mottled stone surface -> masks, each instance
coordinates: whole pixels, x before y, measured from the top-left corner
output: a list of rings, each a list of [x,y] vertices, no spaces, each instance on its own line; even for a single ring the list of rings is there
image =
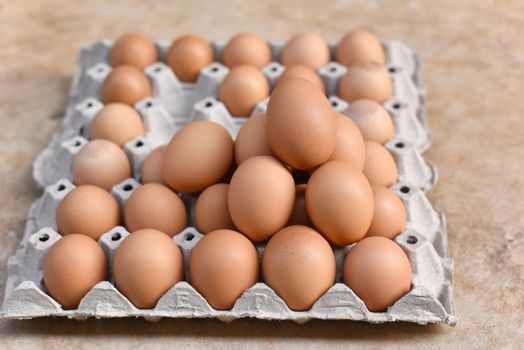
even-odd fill
[[[171,38],[183,33],[197,33],[211,39],[226,38],[239,31],[256,31],[268,37],[285,38],[299,30],[315,30],[333,40],[357,26],[372,26],[383,38],[400,39],[419,50],[423,56],[425,81],[429,94],[429,118],[435,142],[425,156],[440,169],[440,181],[428,196],[447,214],[451,255],[455,261],[455,306],[461,318],[457,327],[402,324],[373,325],[354,322],[311,322],[300,326],[290,322],[271,322],[241,320],[228,324],[213,320],[165,320],[155,323],[132,319],[74,321],[61,319],[45,319],[29,321],[0,321],[0,348],[150,348],[197,347],[234,349],[291,347],[312,348],[398,348],[406,345],[423,348],[516,348],[524,343],[524,107],[522,95],[524,88],[524,4],[520,1],[372,1],[368,2],[328,1],[261,1],[250,3],[242,1],[192,1],[191,5],[177,1],[124,1],[119,4],[99,1],[56,1],[0,0],[0,199],[0,297],[3,298],[6,261],[19,243],[27,210],[39,193],[31,181],[31,162],[60,122],[77,53],[81,44],[131,31],[137,31],[156,38]]]

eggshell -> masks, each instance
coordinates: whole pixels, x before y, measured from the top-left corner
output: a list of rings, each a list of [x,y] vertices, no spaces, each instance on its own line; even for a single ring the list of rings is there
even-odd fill
[[[373,194],[370,184],[361,172],[346,162],[342,161],[330,161],[318,168],[311,176],[306,189],[306,206],[309,217],[317,229],[332,243],[338,245],[348,245],[361,239],[366,233],[371,223],[373,215]]]
[[[186,35],[180,37],[173,42],[167,53],[166,59],[166,63],[172,68],[178,79],[184,82],[192,82],[196,81],[202,69],[213,62],[214,55],[213,50],[209,43],[201,37],[190,35]]]
[[[369,31],[360,29],[353,31],[344,36],[340,42],[339,42],[335,51],[335,60],[340,63],[348,67],[357,63],[374,62],[381,65],[384,65],[386,60],[385,53],[382,45],[376,35]]]
[[[394,242],[389,239],[382,237],[366,237],[355,245],[347,255],[344,262],[343,278],[345,283],[363,300],[369,310],[373,312],[380,312],[384,311],[396,301],[409,292],[412,278],[410,263],[408,258],[402,249]]]
[[[198,121],[187,125],[174,136],[166,148],[162,165],[163,180],[176,191],[183,192],[198,192],[217,182],[226,175],[233,161],[234,151],[233,141],[227,130],[222,126],[211,121]]]
[[[56,222],[59,233],[63,236],[76,233],[88,236],[95,240],[114,227],[119,225],[120,221],[120,215],[119,206],[116,200],[106,191],[98,187],[90,185],[82,185],[75,188],[64,197],[57,208],[56,213]]]
[[[384,144],[393,138],[395,133],[393,122],[391,117],[384,107],[375,101],[362,99],[352,102],[344,112],[344,114],[348,115],[359,128],[365,140],[369,140]]]
[[[259,69],[252,66],[244,65],[240,65],[231,69],[222,82],[219,88],[219,98],[224,104],[233,116],[249,116],[253,110],[257,103],[269,96],[269,84],[266,78]]]
[[[267,139],[266,128],[266,112],[261,112],[249,118],[244,124],[239,131],[235,143],[235,156],[236,164],[240,165],[246,160],[251,157],[263,155],[274,155]]]
[[[151,309],[155,307],[158,301],[170,288],[183,279],[183,258],[179,248],[169,236],[162,232],[151,229],[143,229],[132,233],[124,239],[116,251],[113,260],[112,270],[116,288],[132,302],[139,309]]]
[[[307,80],[298,78],[290,78],[284,80],[275,87],[268,104],[266,125],[267,137],[273,151],[282,161],[296,169],[305,170],[313,168],[327,161],[335,149],[337,129],[337,119],[328,100],[316,86]]]
[[[140,136],[144,135],[144,125],[141,117],[134,109],[127,105],[122,103],[110,103],[102,108],[95,116],[90,125],[90,136],[92,140],[97,139],[104,139],[112,142],[121,147],[126,143]]]
[[[115,102],[120,102],[132,106],[139,101],[147,97],[152,95],[152,89],[150,81],[142,71],[134,66],[126,65],[119,65],[121,66],[114,67],[110,74],[106,77],[101,86],[100,91],[100,96],[103,103],[107,104]]]
[[[131,176],[131,168],[129,160],[123,150],[113,143],[106,140],[98,139],[90,142],[83,146],[73,159],[72,168],[72,172],[73,180],[76,185],[94,185],[110,191],[113,186]]]
[[[364,170],[364,174],[368,180],[373,185],[381,185],[389,187],[397,182],[397,167],[394,159],[390,152],[384,147],[378,143],[373,141],[365,141],[366,158]]]
[[[315,33],[309,32],[305,32],[293,36],[285,45],[282,50],[280,59],[283,65],[302,64],[306,65],[315,70],[329,62],[330,54],[326,40],[321,36]]]
[[[206,188],[199,196],[196,202],[194,210],[195,224],[198,231],[205,234],[220,229],[235,229],[235,227],[228,209],[228,195],[229,185],[224,183],[219,183]]]
[[[288,221],[294,206],[295,194],[295,185],[289,170],[276,159],[269,156],[259,156],[250,158],[240,165],[234,173],[230,183],[228,195],[228,204],[231,217],[236,227],[249,238],[256,241],[264,241],[283,227]]]
[[[262,266],[264,281],[283,299],[290,309],[297,311],[304,311],[310,309],[315,302],[335,283],[335,274],[336,268],[334,254],[328,242],[317,232],[309,227],[296,225],[287,227],[276,233],[269,241],[264,251]]]
[[[189,280],[191,284],[208,302],[214,309],[223,310],[228,310],[232,308],[238,298],[242,295],[244,291],[252,286],[259,280],[259,267],[257,250],[251,241],[238,232],[230,230],[216,230],[205,235],[195,246],[192,250],[189,262]]]
[[[368,99],[383,103],[391,98],[393,93],[393,87],[392,82],[385,68],[373,62],[355,64],[349,67],[347,73],[340,79],[339,86],[339,96],[346,101],[351,102],[360,99]]]
[[[157,147],[148,154],[144,161],[142,165],[141,174],[141,182],[145,184],[148,183],[154,183],[165,184],[162,174],[162,164],[165,151],[167,147],[167,144],[164,144]]]
[[[108,267],[106,257],[101,247],[92,239],[84,235],[78,234],[71,234],[60,239],[51,247],[44,258],[43,269],[43,277],[46,288],[50,295],[65,309],[72,309],[77,308],[82,298],[98,283],[107,279]]]
[[[392,191],[388,188],[380,185],[373,185],[372,188],[373,191],[374,207],[373,219],[366,235],[366,237],[373,236],[380,236],[393,239],[404,230],[406,223],[406,210],[400,198]]]
[[[360,171],[364,170],[365,156],[365,149],[364,140],[360,131],[356,124],[351,119],[344,115],[339,113],[335,113],[337,117],[337,126],[336,143],[335,148],[329,160],[342,160],[353,166]]]
[[[155,183],[150,183],[142,186],[135,190],[125,204],[124,217],[126,227],[130,232],[142,229],[153,229],[161,231],[171,236],[177,234],[187,227],[187,212],[183,202],[177,194],[167,187],[163,185]]]
[[[284,71],[277,80],[277,84],[283,80],[289,78],[300,78],[308,80],[314,84],[325,94],[325,87],[323,82],[319,75],[312,69],[308,66],[303,64],[295,64],[293,65],[286,66]]]
[[[306,207],[305,198],[306,184],[300,184],[295,186],[295,201],[294,205],[293,210],[286,226],[299,225],[307,226],[309,227],[313,227],[312,223],[308,216]]]
[[[130,33],[122,36],[114,43],[109,53],[109,60],[112,66],[125,65],[131,65],[136,67],[142,69],[154,63],[158,60],[158,53],[153,41],[148,38],[138,34]]]
[[[271,62],[271,48],[265,39],[258,35],[253,33],[241,33],[234,36],[223,49],[222,58],[222,62],[227,66],[231,68],[240,65],[249,65],[260,68]]]

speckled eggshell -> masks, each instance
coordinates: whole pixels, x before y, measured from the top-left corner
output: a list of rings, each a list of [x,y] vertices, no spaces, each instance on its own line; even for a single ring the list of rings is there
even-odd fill
[[[194,209],[194,214],[195,224],[198,231],[205,234],[220,229],[236,229],[230,215],[228,205],[228,195],[229,185],[225,183],[221,183],[208,186],[198,197]]]
[[[393,138],[395,133],[393,122],[391,116],[381,104],[371,100],[362,99],[352,102],[344,112],[344,114],[350,117],[359,128],[365,140],[369,140],[384,144]]]
[[[115,102],[120,102],[132,106],[139,101],[147,97],[152,95],[152,89],[150,81],[144,73],[139,69],[133,66],[127,65],[119,65],[121,66],[114,67],[110,74],[106,77],[101,86],[100,91],[100,96],[103,103],[107,104]]]
[[[173,42],[167,53],[166,62],[173,70],[179,80],[183,82],[192,82],[196,81],[202,69],[213,62],[214,55],[212,47],[207,41],[200,37],[191,35],[186,35],[180,37]]]
[[[135,33],[130,33],[122,36],[114,43],[109,52],[109,60],[112,66],[125,65],[131,65],[136,67],[142,69],[154,63],[158,60],[158,53],[153,41],[146,37]]]
[[[152,150],[149,154],[145,159],[142,165],[141,174],[141,182],[145,184],[146,183],[154,183],[165,184],[162,174],[162,164],[165,151],[167,147],[167,143],[159,146]]]
[[[257,68],[261,68],[271,62],[271,48],[265,39],[258,35],[253,33],[240,33],[231,38],[223,50],[222,55],[222,61],[226,66],[230,68],[241,65],[250,65]]]
[[[393,87],[391,79],[384,67],[373,62],[355,64],[349,67],[347,73],[340,79],[339,86],[339,96],[346,101],[351,102],[360,99],[369,99],[380,103],[384,103],[392,97],[393,93]]]
[[[392,191],[388,188],[380,185],[373,185],[374,210],[372,222],[365,236],[380,236],[393,239],[405,229],[406,225],[406,211],[401,199]]]
[[[256,156],[267,155],[274,155],[267,138],[266,127],[266,112],[261,112],[249,118],[242,126],[239,131],[235,141],[235,160],[237,165],[239,165],[249,158]]]
[[[325,86],[322,80],[315,70],[311,69],[310,67],[303,64],[295,64],[293,65],[286,66],[284,71],[277,80],[277,84],[285,79],[290,78],[300,78],[308,80],[314,84],[325,94]]]
[[[355,30],[344,36],[338,44],[335,53],[335,60],[340,63],[348,67],[357,63],[372,62],[382,65],[384,65],[386,61],[385,53],[381,43],[377,36],[368,30],[361,29],[359,30]]]
[[[304,32],[296,35],[289,39],[283,48],[281,53],[280,60],[283,65],[302,64],[306,65],[315,70],[328,63],[330,58],[330,54],[328,45],[325,39],[318,34],[310,32]]]
[[[121,147],[122,147],[128,142],[140,136],[144,135],[144,125],[141,117],[134,109],[127,105],[122,103],[112,103],[103,107],[95,116],[90,125],[90,137],[92,140],[97,139],[104,139],[112,142]]]
[[[353,166],[360,171],[364,170],[365,158],[365,149],[364,140],[358,126],[348,117],[340,113],[335,113],[337,118],[337,125],[336,146],[329,160],[342,160]]]
[[[385,147],[378,143],[373,141],[365,141],[366,154],[366,158],[364,170],[364,174],[368,180],[373,185],[381,185],[389,187],[397,182],[397,168],[396,163],[392,155]]]

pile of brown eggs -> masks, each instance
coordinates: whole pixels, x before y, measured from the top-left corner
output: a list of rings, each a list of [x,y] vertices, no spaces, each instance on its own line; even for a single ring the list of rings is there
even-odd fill
[[[330,50],[325,40],[315,33],[302,33],[291,38],[281,50],[280,61],[286,68],[272,91],[260,68],[271,62],[272,53],[267,41],[255,34],[238,34],[225,45],[221,58],[217,58],[208,42],[196,36],[185,36],[174,41],[167,54],[166,61],[181,82],[194,82],[201,69],[218,59],[230,69],[221,84],[218,97],[235,117],[248,117],[258,102],[270,95],[267,111],[247,118],[234,141],[224,126],[211,121],[200,121],[188,124],[175,134],[169,143],[153,150],[143,163],[141,177],[142,185],[131,194],[122,213],[117,202],[110,192],[112,187],[132,175],[130,163],[122,148],[125,143],[144,134],[144,125],[133,104],[152,94],[152,86],[142,70],[159,59],[153,41],[136,34],[126,35],[116,41],[108,56],[113,69],[102,84],[100,95],[105,104],[90,124],[90,141],[75,156],[72,167],[73,179],[77,187],[66,195],[56,211],[57,228],[62,237],[49,251],[44,262],[44,282],[49,293],[65,308],[76,308],[81,299],[95,284],[108,278],[108,262],[96,239],[122,222],[131,234],[119,245],[112,262],[112,275],[116,288],[138,308],[154,308],[160,297],[184,277],[184,258],[172,238],[192,223],[203,235],[190,254],[187,281],[216,309],[229,310],[246,289],[261,281],[273,289],[293,311],[307,310],[335,283],[336,269],[333,247],[353,245],[343,261],[342,279],[364,302],[370,311],[383,311],[411,289],[411,269],[408,257],[393,240],[406,226],[406,212],[401,200],[388,188],[398,180],[395,159],[383,145],[395,135],[391,117],[381,104],[392,97],[392,83],[385,69],[385,51],[375,35],[363,29],[347,34],[336,46],[333,59],[349,68],[339,84],[339,96],[351,104],[344,114],[334,112],[325,94],[325,87],[316,70],[330,61]],[[180,197],[181,192],[198,196],[194,207],[188,209]],[[260,263],[255,245],[264,247]]]

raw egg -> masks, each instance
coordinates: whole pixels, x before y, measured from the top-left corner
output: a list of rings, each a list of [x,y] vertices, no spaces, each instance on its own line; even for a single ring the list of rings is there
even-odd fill
[[[266,128],[266,112],[261,112],[249,118],[239,130],[235,143],[235,156],[236,164],[239,165],[249,158],[256,156],[267,155],[274,155],[267,139]]]
[[[196,81],[202,69],[213,62],[214,55],[213,50],[209,43],[205,40],[197,36],[187,35],[179,38],[172,44],[167,53],[166,62],[173,70],[180,81],[185,82],[192,82]]]
[[[365,147],[364,140],[360,131],[356,124],[351,119],[344,115],[336,112],[337,120],[337,125],[336,146],[329,160],[342,160],[353,166],[360,171],[364,170],[365,156]]]
[[[315,70],[329,62],[330,56],[329,48],[325,39],[321,36],[315,33],[309,32],[305,32],[293,36],[285,45],[282,50],[280,59],[283,65],[302,64],[306,65]]]
[[[257,250],[251,241],[243,235],[235,231],[229,230],[217,230],[209,233],[199,240],[192,250],[189,262],[189,280],[191,284],[208,302],[214,309],[223,310],[228,310],[232,308],[238,298],[242,295],[244,291],[252,286],[258,281],[259,273],[259,266]]]
[[[142,69],[154,63],[158,60],[158,53],[153,41],[148,38],[138,34],[130,33],[122,36],[114,43],[109,53],[109,59],[112,66],[127,65],[131,65],[136,67]]]
[[[394,239],[399,234],[403,231],[406,225],[406,210],[400,198],[392,191],[388,188],[380,185],[373,185],[372,187],[374,203],[373,219],[366,235],[367,236],[382,236],[390,239]]]
[[[348,67],[357,63],[374,62],[380,65],[384,65],[386,60],[383,47],[376,35],[369,31],[360,29],[353,31],[344,36],[340,42],[339,42],[335,51],[335,60],[340,63]]]
[[[231,68],[240,65],[250,65],[257,68],[261,68],[271,62],[271,49],[266,40],[257,34],[249,33],[241,33],[236,35],[228,42],[223,51],[222,56],[222,62],[227,66]]]
[[[286,66],[284,71],[277,80],[277,84],[283,80],[289,78],[300,78],[308,80],[314,84],[325,94],[325,87],[323,82],[319,75],[314,70],[307,66],[303,64],[295,64],[293,65]]]
[[[391,186],[397,182],[397,167],[394,159],[390,152],[385,147],[378,143],[373,141],[365,141],[366,154],[366,158],[364,170],[364,174],[368,180],[373,185],[382,185],[387,187]]]
[[[381,65],[372,62],[355,64],[349,67],[347,73],[340,79],[339,86],[339,96],[346,101],[351,102],[360,99],[368,99],[383,103],[391,98],[393,93],[393,87],[392,82],[385,68]]]
[[[212,185],[207,188],[199,195],[195,205],[194,212],[195,224],[198,231],[205,234],[209,232],[221,229],[235,229],[235,227],[228,209],[228,195],[229,185],[224,183],[221,183]]]
[[[152,89],[150,81],[144,73],[139,69],[133,66],[127,65],[119,65],[121,66],[114,67],[110,74],[106,77],[101,86],[100,91],[101,100],[105,104],[116,102],[120,102],[132,106],[139,101],[147,97],[152,95]]]
[[[365,140],[369,140],[384,144],[394,137],[394,125],[391,117],[384,107],[375,101],[363,99],[352,102],[344,112],[347,115],[352,119],[359,128]]]
[[[163,159],[167,144],[163,144],[153,149],[145,159],[142,165],[141,174],[141,183],[154,183],[165,184],[162,174],[162,165]]]
[[[144,135],[144,126],[141,116],[132,108],[128,105],[121,103],[110,103],[102,108],[96,115],[92,121],[90,127],[90,136],[92,140],[98,139],[102,139],[110,141],[121,147],[122,147],[128,142],[140,136]]]
[[[314,227],[310,220],[307,213],[305,198],[305,193],[307,185],[305,184],[299,184],[295,186],[295,202],[293,210],[291,215],[286,226],[299,225],[307,226],[310,227]]]

